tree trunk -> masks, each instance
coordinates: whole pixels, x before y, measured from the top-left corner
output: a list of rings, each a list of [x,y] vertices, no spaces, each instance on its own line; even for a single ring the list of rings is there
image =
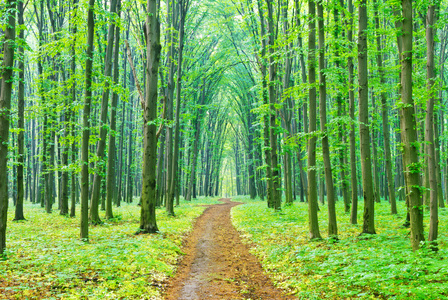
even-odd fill
[[[172,28],[174,28],[175,9],[174,0],[167,0],[167,14],[166,19],[168,28],[167,30],[166,41],[168,42],[169,48],[167,55],[168,67],[168,75],[167,86],[165,90],[166,112],[166,118],[168,122],[173,121],[173,112],[174,108],[173,105],[175,61],[174,57],[175,53],[175,47],[174,36],[172,33]],[[167,125],[165,139],[166,173],[165,193],[166,195],[165,208],[168,215],[174,216],[174,194],[171,194],[171,189],[173,181],[173,128]]]
[[[350,128],[349,140],[350,144],[350,157],[351,189],[351,197],[352,205],[350,219],[351,224],[357,224],[358,200],[357,164],[356,157],[356,150],[355,127],[355,108],[354,85],[354,78],[353,71],[354,67],[352,55],[348,55],[348,68],[349,78],[348,82],[349,86],[349,112],[350,118],[352,122]],[[348,0],[348,16],[349,20],[348,29],[348,39],[349,45],[353,45],[353,7],[352,0]]]
[[[89,147],[90,125],[90,115],[92,95],[92,76],[93,54],[94,23],[94,6],[95,0],[89,0],[87,23],[88,36],[87,37],[86,64],[86,69],[85,73],[86,83],[83,119],[83,130],[82,143],[81,162],[82,166],[81,175],[81,213],[80,236],[82,240],[88,242],[88,215],[89,181]]]
[[[423,229],[423,210],[421,197],[422,195],[421,190],[420,175],[421,171],[418,156],[416,124],[415,116],[414,103],[412,96],[412,47],[413,31],[412,0],[402,0],[402,44],[401,77],[401,89],[402,93],[401,110],[401,124],[403,152],[403,160],[405,168],[406,186],[407,184],[406,197],[409,204],[411,235],[411,242],[413,250],[418,250],[420,246],[420,242],[424,240]]]
[[[273,207],[273,184],[272,180],[271,157],[271,151],[269,143],[270,132],[269,117],[266,113],[263,117],[263,134],[264,150],[264,154],[266,169],[267,191],[266,190],[267,200],[267,207]],[[262,5],[260,0],[257,1],[258,6],[258,10],[260,19],[260,32],[262,45],[261,52],[261,62],[260,66],[262,75],[262,91],[263,103],[266,107],[268,104],[267,84],[266,79],[267,72],[266,51],[267,45],[266,38],[265,21],[265,17]]]
[[[113,92],[112,99],[111,113],[110,122],[110,127],[108,151],[107,169],[106,188],[107,192],[106,197],[106,219],[110,219],[113,218],[112,205],[115,201],[116,193],[116,176],[115,172],[116,164],[116,143],[115,139],[116,131],[116,119],[118,96],[118,92]],[[113,80],[114,84],[118,84],[119,76],[119,58],[120,54],[119,50],[120,34],[120,28],[121,27],[117,26],[115,31],[114,68]],[[120,17],[121,9],[121,2],[122,1],[118,0],[117,6],[117,10],[118,18]]]
[[[316,117],[317,113],[316,92],[315,82],[316,72],[315,67],[316,63],[315,44],[316,43],[315,38],[315,19],[316,15],[315,8],[315,4],[314,0],[308,0],[308,22],[309,26],[308,49],[309,49],[308,56],[308,67],[309,91],[309,130],[308,132],[310,135],[308,139],[308,189],[308,216],[310,239],[319,239],[321,238],[319,230],[318,218],[317,213],[318,209],[317,202],[317,189],[316,166],[316,130],[317,122]]]
[[[177,68],[176,91],[176,107],[175,122],[174,145],[172,167],[172,178],[171,185],[169,190],[169,194],[174,203],[174,198],[179,176],[178,174],[179,162],[178,158],[179,154],[179,150],[180,120],[180,111],[181,109],[180,104],[181,100],[182,76],[182,72],[183,52],[184,42],[185,20],[188,9],[189,4],[189,0],[183,1],[184,0],[179,0],[179,16],[180,20],[179,27],[178,54]],[[180,198],[176,197],[178,203],[179,199]],[[177,191],[177,195],[180,193]],[[174,209],[173,214],[174,216]]]
[[[322,0],[317,3],[318,19],[318,25],[319,63],[319,102],[320,122],[320,126],[322,134],[322,152],[324,164],[324,171],[327,195],[328,211],[328,237],[337,239],[337,225],[335,205],[335,196],[333,182],[333,178],[331,166],[329,142],[328,140],[326,108],[326,86],[325,63],[325,43],[324,20]]]
[[[21,44],[18,49],[19,64],[18,65],[19,72],[18,93],[18,130],[19,128],[18,137],[18,154],[17,177],[17,197],[15,211],[15,215],[14,220],[25,220],[23,209],[24,193],[24,184],[23,180],[24,176],[24,161],[25,157],[24,148],[24,133],[25,129],[24,122],[24,95],[24,82],[25,78],[24,73],[24,49]],[[19,27],[25,24],[23,18],[24,12],[23,1],[18,1],[17,5],[18,7],[18,23]],[[22,27],[19,34],[19,39],[22,40],[24,39],[24,30]]]
[[[274,43],[275,37],[275,32],[273,16],[273,9],[272,0],[266,0],[268,11],[268,42],[269,46],[268,50],[269,54],[269,80],[268,89],[270,112],[269,120],[270,120],[269,124],[271,129],[269,138],[270,142],[270,152],[272,184],[272,195],[273,207],[276,211],[281,209],[281,175],[279,170],[278,159],[277,146],[276,119],[277,112],[276,105],[277,100],[276,99],[275,85],[276,75],[276,68]]]
[[[375,234],[374,217],[374,202],[371,153],[370,152],[369,116],[368,111],[368,69],[367,46],[367,4],[366,0],[362,0],[359,4],[359,21],[358,25],[359,29],[358,38],[358,77],[359,87],[358,91],[359,95],[359,126],[361,157],[362,181],[364,204],[363,229],[361,233]]]
[[[157,91],[158,79],[158,73],[161,49],[160,40],[160,24],[157,15],[157,0],[148,0],[147,5],[147,16],[146,20],[147,32],[147,63],[146,65],[148,72],[146,72],[146,97],[144,105],[144,142],[143,173],[142,177],[143,183],[142,187],[141,208],[141,213],[139,233],[153,233],[158,231],[156,220],[155,208],[156,202],[156,172],[157,146],[156,125],[151,123],[156,119],[158,89]]]
[[[107,135],[107,121],[110,87],[110,83],[107,79],[111,77],[112,67],[112,58],[114,42],[115,23],[112,18],[116,11],[117,5],[117,0],[112,0],[110,4],[110,16],[107,42],[106,55],[104,63],[104,77],[106,78],[104,85],[102,96],[100,120],[99,121],[100,130],[96,153],[98,159],[95,165],[95,173],[93,181],[92,192],[90,204],[90,213],[89,217],[92,224],[98,224],[102,222],[99,216],[98,209],[102,179],[102,174],[104,171],[104,159]]]
[[[389,106],[387,102],[387,95],[383,90],[380,95],[381,99],[382,123],[384,143],[384,151],[386,167],[386,172],[388,187],[388,192],[390,201],[391,209],[391,214],[397,214],[396,200],[395,195],[395,187],[392,169],[392,160],[390,142],[390,138],[389,121],[388,116]],[[379,0],[375,0],[375,16],[376,38],[377,49],[376,62],[377,63],[381,86],[384,86],[386,84],[385,75],[385,71],[382,64],[383,58],[381,53],[382,49],[381,40],[381,36],[379,32],[378,1]]]
[[[428,241],[433,242],[433,247],[437,247],[436,241],[438,236],[438,188],[436,170],[434,130],[434,110],[435,94],[434,53],[434,41],[435,9],[435,5],[431,2],[428,7],[426,19],[426,32],[427,54],[427,62],[426,66],[427,74],[427,88],[429,96],[426,108],[425,133],[425,142],[428,156],[427,157],[428,165],[427,167],[429,179],[430,197],[430,223]]]
[[[5,4],[7,11],[12,12],[8,17],[8,25],[7,25],[4,33],[3,48],[3,62],[0,71],[1,84],[0,87],[0,111],[3,111],[0,115],[0,255],[3,255],[6,245],[6,228],[7,224],[8,196],[8,181],[7,158],[9,139],[9,128],[11,104],[11,98],[12,92],[15,40],[15,19],[16,1],[11,0],[7,0]]]
[[[346,134],[347,130],[346,125],[343,121],[338,124],[338,136],[340,144],[338,154],[339,158],[340,180],[340,187],[341,187],[344,205],[344,212],[348,214],[350,211],[350,202],[349,195],[348,184],[346,176],[346,167],[347,161],[346,152],[347,136]],[[339,9],[344,7],[343,1],[340,1],[340,8],[336,5],[334,9],[334,21],[336,25],[334,32],[334,38],[336,42],[335,57],[335,65],[337,69],[341,69],[341,63],[340,50],[341,46],[339,41],[344,39],[344,33],[342,33],[342,37],[340,40],[339,35],[341,28],[341,22],[339,18]],[[343,118],[346,114],[346,106],[341,92],[338,91],[337,94],[336,99],[338,110],[338,117]],[[338,86],[342,88],[343,82],[343,78],[341,73],[337,74],[338,82]]]
[[[76,188],[77,174],[73,169],[71,172],[71,198],[70,217],[75,217],[76,211],[76,199],[77,201],[76,192]],[[71,68],[70,66],[71,71],[70,76],[74,78],[76,70],[76,51],[75,47],[76,41],[74,39],[72,47],[70,50],[71,56]],[[76,153],[77,149],[74,141],[73,140],[71,147],[71,151],[72,151],[71,155],[72,163],[75,163],[76,157]],[[71,99],[72,103],[76,103],[76,86],[73,82],[71,89]],[[71,32],[73,36],[76,36],[77,30],[77,24],[73,18],[72,24],[72,28]],[[78,0],[73,0],[73,8],[76,14],[78,10]],[[73,121],[71,125],[71,132],[74,138],[75,136],[75,122]],[[73,114],[70,114],[70,119]]]
[[[133,117],[134,103],[132,95],[128,103],[130,104],[129,111],[128,124],[129,128],[128,139],[128,148],[127,155],[128,153],[127,174],[127,184],[125,202],[130,203],[134,202],[133,201],[133,185],[134,187],[133,180],[134,176],[133,175],[133,167],[132,169],[133,163],[133,140],[134,142],[133,133],[133,123],[134,119]],[[135,77],[133,80],[137,80]]]
[[[205,100],[205,78],[202,85],[202,92],[200,98],[200,106],[197,113],[194,123],[195,130],[193,144],[193,150],[190,168],[190,177],[185,201],[191,201],[193,195],[194,199],[196,195],[195,191],[196,169],[196,165],[198,153],[199,137],[200,123],[202,115],[202,110],[201,106],[204,104]]]

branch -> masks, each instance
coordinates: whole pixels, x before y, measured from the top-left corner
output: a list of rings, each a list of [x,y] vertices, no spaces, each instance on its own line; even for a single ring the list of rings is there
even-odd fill
[[[141,105],[143,110],[145,110],[146,104],[145,106],[144,96],[140,85],[138,80],[136,71],[134,66],[133,63],[131,51],[129,44],[127,40],[125,40],[125,45],[126,43],[128,61],[129,61],[134,77],[138,92],[139,92]],[[164,97],[163,106],[163,110],[162,114],[161,119],[165,119],[166,113],[166,97]],[[158,130],[156,134],[156,139],[158,139],[162,131],[164,126],[163,121],[160,125]]]
[[[127,50],[127,55],[130,66],[132,70],[137,89],[139,93],[141,105],[143,110],[145,110],[146,105],[145,104],[144,94],[143,93],[140,85],[138,79],[136,71],[133,63],[131,51],[129,44],[127,40],[125,40],[125,42]]]
[[[163,106],[162,119],[165,119],[166,113],[166,103],[167,98],[166,96],[162,99],[164,99]],[[161,133],[164,126],[164,125],[163,121],[160,125],[158,130],[156,134],[156,139],[158,139]]]

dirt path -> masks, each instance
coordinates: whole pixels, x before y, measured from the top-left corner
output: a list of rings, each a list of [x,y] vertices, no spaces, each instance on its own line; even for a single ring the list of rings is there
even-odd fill
[[[249,253],[247,245],[243,244],[238,233],[231,223],[230,216],[231,208],[242,203],[232,202],[228,199],[220,199],[224,203],[209,206],[197,220],[193,230],[187,239],[183,250],[186,254],[180,263],[176,275],[168,282],[165,294],[165,300],[196,300],[211,299],[215,300],[226,299],[296,299],[291,296],[287,296],[273,286],[272,282],[264,273],[260,263],[255,256]]]

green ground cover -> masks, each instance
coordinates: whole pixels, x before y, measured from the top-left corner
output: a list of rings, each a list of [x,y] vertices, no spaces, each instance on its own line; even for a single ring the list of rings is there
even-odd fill
[[[139,226],[140,207],[135,204],[124,204],[119,208],[114,209],[114,218],[99,226],[89,227],[90,244],[79,241],[79,209],[76,218],[61,216],[56,211],[47,215],[39,205],[25,204],[25,215],[27,221],[11,222],[14,216],[12,204],[8,213],[7,246],[7,259],[0,262],[0,299],[159,299],[161,282],[173,273],[177,259],[181,253],[181,243],[186,233],[191,230],[192,221],[202,213],[205,207],[197,205],[218,203],[217,198],[200,198],[189,203],[182,201],[180,206],[175,208],[176,218],[168,217],[162,209],[157,210],[158,224],[160,233],[152,235],[134,235]]]
[[[272,276],[278,286],[285,289],[303,299],[448,299],[448,209],[439,210],[439,251],[434,253],[426,247],[416,253],[412,252],[410,242],[410,230],[402,227],[405,215],[404,203],[399,203],[399,216],[391,216],[389,204],[385,202],[375,204],[376,214],[376,235],[368,236],[359,236],[362,225],[349,225],[349,215],[344,214],[342,201],[337,202],[339,242],[332,242],[327,239],[327,206],[321,206],[319,214],[320,229],[324,239],[320,241],[308,241],[307,204],[296,202],[291,207],[283,207],[281,212],[276,212],[266,208],[266,202],[250,200],[246,197],[235,197],[233,201],[241,201],[247,204],[232,208],[232,221],[239,231],[243,233],[245,240],[253,245],[252,252],[260,258],[263,266]],[[362,224],[363,205],[360,203],[358,223]],[[427,234],[429,213],[425,211],[425,234]]]

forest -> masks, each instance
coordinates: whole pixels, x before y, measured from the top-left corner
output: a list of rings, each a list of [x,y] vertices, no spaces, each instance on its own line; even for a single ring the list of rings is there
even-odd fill
[[[182,259],[188,260],[187,246],[203,219],[215,222],[221,216],[238,231],[238,245],[246,245],[259,262],[275,286],[268,292],[242,275],[225,280],[229,284],[236,282],[241,299],[351,299],[448,299],[448,223],[448,137],[446,65],[448,36],[448,2],[440,0],[207,0],[203,1],[185,0],[0,0],[0,295],[6,299],[182,299],[192,299],[174,286],[180,279]]]

